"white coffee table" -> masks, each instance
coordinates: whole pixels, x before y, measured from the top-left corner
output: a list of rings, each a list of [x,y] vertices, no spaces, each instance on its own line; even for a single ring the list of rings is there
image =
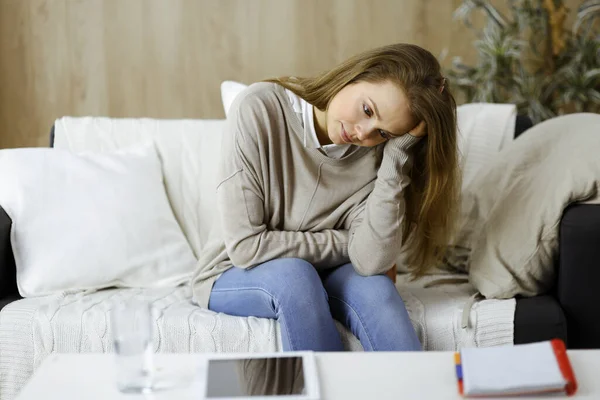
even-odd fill
[[[396,353],[383,353],[316,353],[317,365],[320,376],[321,393],[324,400],[405,399],[462,399],[457,390],[452,352]],[[157,393],[148,398],[141,395],[124,395],[117,391],[113,373],[114,360],[111,354],[53,354],[43,362],[16,399],[21,400],[68,400],[72,399],[107,400],[161,399],[198,400],[200,396],[195,385]],[[574,399],[600,399],[600,350],[568,351],[580,388]],[[184,380],[196,371],[203,355],[175,354],[157,354],[156,365],[166,371],[171,371]],[[538,400],[546,397],[534,397]],[[557,397],[547,397],[553,400]]]

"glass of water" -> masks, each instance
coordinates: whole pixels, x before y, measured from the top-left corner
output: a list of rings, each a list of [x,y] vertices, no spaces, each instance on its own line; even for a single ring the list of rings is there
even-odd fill
[[[152,341],[153,337],[153,325],[151,305],[147,302],[134,300],[124,302],[114,307],[111,311],[111,323],[116,362],[116,374],[117,386],[120,391],[126,393],[148,393],[152,391],[153,375],[152,355],[153,351]]]

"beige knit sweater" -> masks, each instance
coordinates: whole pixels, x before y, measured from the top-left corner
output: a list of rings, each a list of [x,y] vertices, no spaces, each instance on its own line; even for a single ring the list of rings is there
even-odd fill
[[[408,172],[412,160],[408,151],[419,139],[407,134],[371,148],[357,146],[340,159],[329,158],[318,149],[303,147],[303,127],[291,105],[283,87],[273,83],[256,83],[238,95],[231,108],[223,138],[219,183],[217,188],[218,220],[210,241],[200,258],[192,282],[195,303],[207,308],[212,285],[219,275],[233,266],[249,269],[272,259],[293,257],[304,259],[320,270],[351,262],[358,273],[365,275],[382,274],[394,264],[399,252],[405,209],[403,189],[409,184]]]

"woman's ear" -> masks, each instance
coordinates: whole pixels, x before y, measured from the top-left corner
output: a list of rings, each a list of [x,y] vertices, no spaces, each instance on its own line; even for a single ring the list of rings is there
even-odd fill
[[[417,126],[410,131],[408,132],[411,136],[418,137],[422,137],[426,135],[427,134],[426,125],[425,121],[423,119]]]

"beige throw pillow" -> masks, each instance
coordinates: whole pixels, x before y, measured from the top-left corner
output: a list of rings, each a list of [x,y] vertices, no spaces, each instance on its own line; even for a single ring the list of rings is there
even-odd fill
[[[480,170],[466,189],[462,205],[462,223],[454,244],[454,251],[449,254],[448,260],[460,263],[465,258],[465,249],[470,250],[467,265],[470,281],[486,298],[510,298],[516,295],[532,296],[548,291],[555,281],[554,259],[558,249],[558,230],[563,211],[571,203],[590,199],[596,196],[600,175],[600,115],[580,113],[557,117],[536,125],[502,150]]]

